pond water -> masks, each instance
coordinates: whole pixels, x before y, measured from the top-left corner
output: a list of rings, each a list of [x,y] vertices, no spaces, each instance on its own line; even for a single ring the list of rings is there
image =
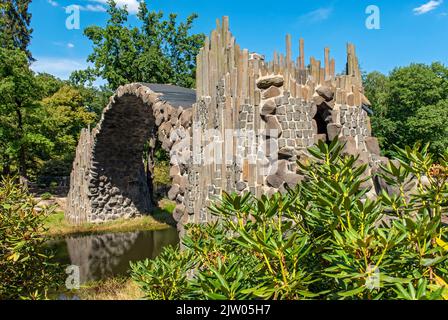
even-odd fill
[[[163,248],[168,245],[176,245],[179,241],[177,229],[171,228],[167,229],[151,231],[139,231],[120,233],[111,233],[70,237],[60,240],[51,240],[48,244],[56,253],[56,258],[60,263],[78,266],[80,271],[80,278],[81,284],[90,281],[99,280],[120,275],[126,275],[130,268],[129,261],[138,261],[147,259],[153,259],[159,255]]]

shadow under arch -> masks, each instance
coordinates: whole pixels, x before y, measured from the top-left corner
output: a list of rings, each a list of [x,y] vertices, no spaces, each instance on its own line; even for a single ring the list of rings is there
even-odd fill
[[[151,211],[152,207],[144,166],[142,159],[145,144],[155,130],[155,120],[152,108],[152,103],[145,103],[138,95],[126,94],[120,97],[116,97],[112,108],[107,109],[103,114],[98,132],[95,136],[95,141],[92,151],[93,168],[98,179],[92,181],[95,185],[94,192],[98,192],[96,202],[107,202],[106,211],[113,211],[113,215],[131,215],[136,212],[145,213]],[[120,204],[120,208],[113,208],[115,204]]]

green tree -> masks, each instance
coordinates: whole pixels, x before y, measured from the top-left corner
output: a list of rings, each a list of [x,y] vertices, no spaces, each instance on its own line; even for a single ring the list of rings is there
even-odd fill
[[[39,100],[53,95],[55,93],[63,86],[65,82],[63,80],[59,79],[52,75],[47,73],[38,73],[35,77],[37,84],[39,88],[39,97],[37,97]]]
[[[30,70],[25,52],[17,49],[13,50],[0,48],[0,170],[5,175],[18,173],[20,176],[35,179],[37,174],[52,175],[65,175],[69,174],[80,130],[96,121],[106,102],[108,93],[97,89],[71,85],[48,74],[40,74],[36,75]]]
[[[407,122],[409,128],[412,128],[414,139],[431,143],[431,148],[438,151],[442,150],[448,146],[448,99],[437,101],[437,105],[429,105],[421,107],[414,115],[408,118]]]
[[[0,143],[3,149],[2,156],[2,166],[5,173],[10,171],[11,165],[15,164],[18,168],[19,174],[24,177],[27,175],[27,165],[29,146],[30,142],[38,138],[28,133],[27,126],[28,115],[37,107],[36,99],[39,95],[39,91],[33,73],[29,68],[27,56],[23,51],[16,49],[8,49],[0,48],[0,130],[2,134],[0,136]]]
[[[108,103],[110,98],[114,93],[106,86],[102,86],[99,88],[91,86],[85,86],[77,84],[71,84],[69,85],[79,91],[82,97],[85,107],[88,111],[96,114],[96,118],[94,123],[91,124],[94,125],[101,115],[104,108]]]
[[[371,118],[371,122],[373,134],[378,138],[383,150],[387,145],[386,137],[394,137],[396,130],[396,123],[387,117],[388,113],[387,104],[387,99],[389,90],[390,82],[388,77],[379,72],[372,72],[364,76],[363,82],[364,80],[365,93],[372,104],[372,109],[375,113]],[[388,149],[384,151],[388,152]]]
[[[80,132],[82,128],[93,125],[98,118],[98,113],[102,110],[96,110],[99,99],[96,95],[97,91],[92,88],[75,87],[61,81],[61,86],[57,91],[38,102],[39,105],[30,116],[30,122],[33,124],[29,128],[33,135],[41,138],[35,141],[29,155],[33,161],[29,171],[32,173],[32,177],[42,182],[47,182],[40,178],[67,176],[70,172]],[[56,80],[50,77],[49,82],[45,81],[41,82],[42,91]]]
[[[389,156],[393,153],[392,145],[396,144],[401,147],[414,143],[419,140],[431,143],[431,151],[438,154],[448,146],[448,128],[446,124],[448,120],[448,68],[439,63],[434,63],[430,65],[418,64],[412,64],[406,67],[396,68],[387,76],[377,72],[370,73],[364,79],[366,95],[372,103],[374,114],[372,118],[372,128],[375,136],[379,137],[382,147]]]
[[[31,15],[28,11],[29,4],[31,3],[31,0],[2,0],[0,7],[0,43],[1,47],[11,49],[17,48],[25,52],[29,60],[33,60],[31,53],[28,48],[31,38],[32,30],[30,27]]]
[[[195,59],[198,52],[203,43],[204,35],[200,34],[189,34],[197,14],[190,15],[185,22],[178,23],[176,14],[170,14],[167,20],[163,20],[163,13],[150,11],[145,3],[141,1],[139,12],[137,16],[141,23],[141,28],[127,26],[128,14],[125,8],[118,8],[115,1],[109,1],[108,13],[109,19],[105,27],[92,26],[85,29],[84,34],[93,42],[93,52],[89,55],[88,60],[94,66],[85,70],[74,72],[70,79],[76,83],[92,83],[98,76],[106,80],[113,91],[120,85],[132,82],[168,83],[188,87],[193,87],[195,83]]]
[[[42,108],[39,113],[39,117],[42,119],[39,129],[42,135],[47,138],[51,146],[47,150],[41,149],[43,151],[37,156],[45,161],[41,170],[41,174],[50,175],[68,175],[70,172],[70,167],[74,157],[80,131],[94,122],[96,118],[96,114],[90,111],[85,103],[85,99],[79,90],[66,84],[65,84],[53,95],[42,100]],[[52,172],[52,167],[57,168],[62,168],[62,172]]]

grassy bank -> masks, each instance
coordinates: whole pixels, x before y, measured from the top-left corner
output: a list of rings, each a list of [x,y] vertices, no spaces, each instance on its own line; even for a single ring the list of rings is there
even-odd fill
[[[101,281],[92,282],[87,284],[81,288],[78,293],[79,298],[83,300],[137,300],[143,298],[143,293],[135,282],[128,278],[110,278],[105,280]]]
[[[84,234],[94,234],[114,232],[128,232],[138,230],[159,230],[167,228],[173,221],[171,214],[174,208],[172,202],[167,200],[161,200],[158,208],[154,211],[151,216],[147,216],[131,219],[119,219],[114,221],[98,224],[86,223],[79,225],[70,225],[64,218],[64,213],[59,211],[53,213],[48,216],[45,222],[45,226],[47,229],[46,236],[54,238]]]
[[[127,277],[114,277],[103,280],[89,282],[80,286],[79,290],[73,290],[62,293],[65,297],[69,299],[92,300],[141,300],[144,294],[140,289],[137,284]],[[60,299],[60,293],[49,298],[52,299]]]

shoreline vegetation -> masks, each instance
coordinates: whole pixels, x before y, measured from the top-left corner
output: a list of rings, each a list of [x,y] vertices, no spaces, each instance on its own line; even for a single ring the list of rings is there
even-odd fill
[[[144,295],[143,291],[139,287],[130,277],[124,276],[118,276],[100,280],[88,282],[80,286],[79,290],[66,290],[53,295],[52,300],[60,299],[75,300],[79,299],[80,300],[139,300],[143,299]]]
[[[86,235],[107,233],[114,232],[149,231],[152,230],[161,230],[172,227],[173,221],[171,214],[174,208],[173,203],[168,200],[164,199],[159,202],[159,206],[150,215],[129,219],[120,219],[113,221],[99,224],[87,223],[76,225],[69,224],[64,218],[64,213],[61,211],[56,211],[48,215],[45,220],[45,236],[52,239],[57,238],[62,238],[68,236]]]

